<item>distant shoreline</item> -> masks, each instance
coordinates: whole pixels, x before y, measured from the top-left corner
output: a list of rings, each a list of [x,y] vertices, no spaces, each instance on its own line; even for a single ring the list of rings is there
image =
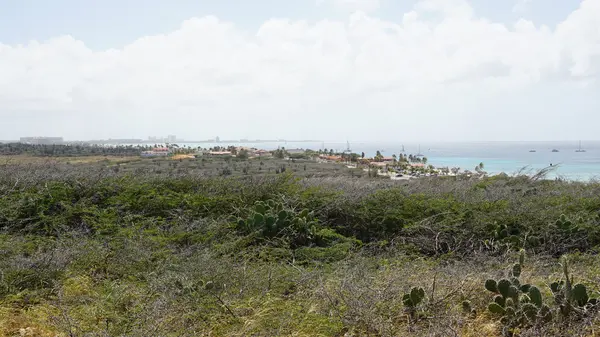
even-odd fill
[[[212,144],[220,144],[218,143],[229,144],[242,143],[246,144],[255,143],[288,143],[310,143],[323,142],[320,140],[285,140],[222,140],[218,141],[214,140],[177,140],[171,143],[180,144],[203,144],[207,143]],[[153,141],[145,140],[137,142],[135,141],[121,141],[107,140],[105,141],[80,141],[82,142],[75,141],[72,143],[83,143],[93,145],[112,144],[119,145],[142,144],[162,144],[166,142],[164,140],[158,141]]]

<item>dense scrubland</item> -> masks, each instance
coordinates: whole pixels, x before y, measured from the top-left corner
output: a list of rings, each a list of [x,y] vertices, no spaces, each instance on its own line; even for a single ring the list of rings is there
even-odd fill
[[[372,178],[342,166],[299,161],[261,160],[142,159],[131,157],[35,159],[23,155],[0,158],[0,336],[473,336],[515,335],[593,336],[600,325],[595,300],[600,289],[600,260],[596,255],[600,240],[600,184],[542,180],[537,178],[498,176],[479,179],[444,177],[397,181]]]

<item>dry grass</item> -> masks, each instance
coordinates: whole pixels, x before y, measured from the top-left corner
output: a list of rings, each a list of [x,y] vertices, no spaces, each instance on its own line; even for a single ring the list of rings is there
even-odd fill
[[[173,160],[186,159],[193,159],[195,158],[194,155],[184,154],[178,154],[171,157],[169,158]]]
[[[158,268],[143,285],[133,280],[122,279],[106,280],[80,269],[72,269],[79,275],[67,277],[56,285],[56,297],[21,308],[11,307],[0,301],[0,336],[19,336],[20,331],[34,331],[33,336],[103,336],[125,335],[130,336],[195,336],[199,335],[222,336],[500,336],[502,325],[485,308],[493,296],[482,288],[486,278],[499,278],[511,264],[515,256],[497,257],[478,255],[464,261],[418,258],[391,251],[379,256],[359,252],[325,268],[275,263],[259,263],[248,260],[236,261],[219,257],[208,251],[194,251],[187,257]],[[532,257],[527,260],[521,281],[537,285],[542,289],[546,302],[552,302],[546,283],[560,278],[561,272],[555,259],[542,257]],[[549,325],[521,331],[523,336],[593,336],[593,331],[600,327],[598,316],[594,315],[584,320],[573,321],[566,325],[557,321]],[[577,279],[588,284],[596,291],[600,272],[598,256],[574,256],[572,266]],[[402,304],[401,296],[413,286],[421,286],[426,290],[427,300],[419,310],[424,315],[418,320],[411,319]],[[199,280],[212,280],[219,286],[212,292],[183,292],[173,284],[193,284]],[[147,254],[141,244],[137,247],[127,248],[128,253],[121,252],[120,260],[127,265],[138,254]],[[460,302],[470,300],[477,312],[476,316],[463,313]],[[116,329],[116,324],[125,317],[133,324],[128,330]]]
[[[500,249],[479,249],[486,237],[485,224],[495,221],[517,222],[529,230],[554,222],[561,212],[596,212],[600,184],[504,180],[425,179],[403,182],[352,177],[343,168],[298,162],[260,161],[239,162],[126,158],[76,157],[49,161],[17,157],[14,164],[3,165],[0,177],[0,197],[7,201],[0,210],[0,220],[4,219],[5,232],[0,233],[0,282],[0,336],[420,336],[499,336],[503,330],[498,318],[486,311],[492,295],[482,288],[486,278],[501,278],[515,258],[513,251]],[[385,212],[408,211],[393,221],[411,220],[404,226],[391,227],[389,237],[378,237],[343,253],[341,260],[292,260],[296,251],[283,246],[247,246],[248,238],[231,230],[230,213],[240,214],[256,200],[279,198],[291,206],[312,208],[327,226],[351,233],[352,226],[377,226]],[[521,280],[541,287],[546,303],[553,302],[546,284],[562,276],[548,245],[529,252]],[[561,321],[520,331],[522,336],[592,336],[600,326],[599,315],[593,314],[579,320]],[[591,244],[581,245],[587,253],[571,256],[571,269],[577,282],[584,282],[597,298],[600,287],[600,260]],[[402,302],[402,295],[414,286],[423,287],[428,295],[416,318],[410,316]],[[47,196],[64,199],[48,213],[30,212],[25,199],[45,201]],[[421,215],[437,205],[458,207],[457,216],[444,221],[445,209],[430,216]],[[298,172],[295,179],[268,172],[281,167]],[[461,301],[469,299],[477,312],[475,316],[462,312]],[[223,168],[231,168],[236,178],[204,178],[222,173]],[[556,235],[558,248],[565,250],[569,237]],[[64,217],[66,205],[77,204],[72,217]],[[46,232],[34,232],[39,223],[29,218],[43,220]],[[28,224],[14,231],[16,219]],[[478,216],[469,218],[466,211],[476,209]],[[70,219],[73,227],[65,229],[63,219]],[[589,226],[584,235],[591,236],[594,228]],[[97,227],[80,224],[92,220]],[[145,194],[152,194],[157,199],[144,199]],[[450,249],[437,249],[444,242]],[[210,281],[213,288],[203,286]]]

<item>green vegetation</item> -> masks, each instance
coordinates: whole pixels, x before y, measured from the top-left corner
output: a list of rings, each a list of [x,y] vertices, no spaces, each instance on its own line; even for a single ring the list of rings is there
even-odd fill
[[[18,143],[0,143],[0,155],[8,156],[23,155],[43,157],[74,157],[97,156],[139,156],[144,151],[150,151],[159,145],[128,145],[106,146],[87,144],[81,144],[59,145],[60,144],[46,145],[43,144],[37,145]],[[197,149],[186,146],[180,146],[176,144],[170,144],[171,154],[189,154],[197,151]]]
[[[26,155],[53,157],[66,156],[97,156],[101,155],[108,156],[139,156],[142,151],[148,150],[152,147],[136,146],[122,146],[108,147],[92,145],[35,145],[16,143],[8,143],[6,144],[0,143],[0,155],[19,155],[28,154]]]
[[[483,336],[506,335],[531,336],[593,336],[600,326],[596,300],[600,286],[600,258],[596,255],[600,242],[600,185],[504,176],[486,178],[442,177],[403,181],[362,178],[341,165],[274,159],[132,159],[124,161],[103,160],[78,163],[72,156],[66,161],[0,161],[0,336],[285,336]]]

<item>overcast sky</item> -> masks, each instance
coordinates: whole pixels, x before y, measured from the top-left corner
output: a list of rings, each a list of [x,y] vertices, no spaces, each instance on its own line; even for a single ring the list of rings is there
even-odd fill
[[[68,139],[141,138],[173,134],[185,139],[230,138],[270,138],[375,141],[554,140],[599,139],[600,115],[600,0],[214,0],[114,0],[92,1],[68,0],[0,0],[0,139],[16,139],[21,136],[63,136]]]

